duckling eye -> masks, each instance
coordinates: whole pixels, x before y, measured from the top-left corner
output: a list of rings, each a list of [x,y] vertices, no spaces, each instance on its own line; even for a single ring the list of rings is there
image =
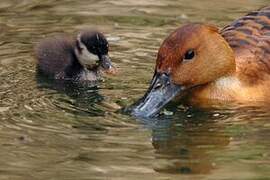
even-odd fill
[[[184,60],[190,60],[194,58],[195,54],[194,50],[189,50],[185,53],[184,58]]]

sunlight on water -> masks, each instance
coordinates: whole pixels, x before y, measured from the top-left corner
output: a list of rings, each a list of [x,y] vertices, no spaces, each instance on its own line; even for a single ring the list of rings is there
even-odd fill
[[[270,136],[269,109],[254,106],[246,107],[238,106],[234,108],[203,110],[190,109],[180,106],[173,108],[174,116],[161,116],[160,118],[144,121],[116,112],[117,106],[124,107],[131,104],[143,95],[152,76],[157,50],[163,39],[176,27],[189,22],[207,22],[221,27],[250,11],[270,4],[268,0],[235,1],[231,0],[220,1],[148,0],[117,0],[88,1],[54,0],[39,1],[33,0],[1,0],[0,5],[0,127],[0,156],[0,179],[137,179],[141,178],[150,179],[264,179],[270,178]],[[65,84],[53,84],[36,75],[35,60],[33,54],[33,47],[42,38],[63,32],[73,34],[84,28],[97,28],[107,35],[111,48],[110,54],[119,71],[119,75],[105,77],[105,81],[95,88]]]

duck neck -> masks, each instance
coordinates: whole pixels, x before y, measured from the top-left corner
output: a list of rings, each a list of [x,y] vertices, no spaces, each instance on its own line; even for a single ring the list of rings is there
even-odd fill
[[[230,75],[221,77],[217,79],[217,80],[212,83],[212,86],[217,89],[222,90],[230,90],[230,91],[239,89],[240,86],[241,88],[241,83],[239,79],[235,76],[231,74]]]
[[[197,104],[199,102],[210,102],[211,100],[215,100],[230,101],[235,99],[241,90],[242,85],[240,80],[233,74],[229,74],[221,77],[212,82],[199,87],[193,90],[191,94],[190,99],[191,103]]]

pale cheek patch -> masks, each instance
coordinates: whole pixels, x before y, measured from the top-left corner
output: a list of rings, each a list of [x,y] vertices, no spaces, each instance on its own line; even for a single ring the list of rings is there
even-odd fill
[[[76,55],[81,65],[83,65],[85,67],[89,67],[94,66],[98,63],[99,59],[99,57],[98,56],[94,54],[89,52],[86,47],[83,47],[81,51],[82,52],[78,52],[78,51],[76,48],[75,51]]]
[[[100,58],[96,55],[88,51],[87,47],[80,41],[80,34],[77,39],[80,47],[81,49],[80,53],[77,48],[75,48],[75,52],[78,59],[82,66],[83,65],[85,67],[89,67],[94,66],[98,63],[99,59]]]
[[[99,60],[98,56],[89,52],[87,49],[83,49],[80,55],[79,56],[79,60],[82,64],[90,66],[93,65],[95,65]]]

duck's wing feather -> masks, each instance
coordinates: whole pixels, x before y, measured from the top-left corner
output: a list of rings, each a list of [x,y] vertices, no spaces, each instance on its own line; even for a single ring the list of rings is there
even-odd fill
[[[254,72],[259,70],[263,70],[265,72],[270,73],[270,6],[258,10],[250,12],[245,16],[235,21],[221,30],[221,34],[226,40],[235,52],[237,57],[236,58],[236,65],[242,66],[250,63],[255,68]],[[251,74],[253,75],[251,66],[250,64],[249,68]],[[248,63],[242,61],[249,61]]]
[[[253,51],[253,48],[257,47],[258,43],[263,40],[268,40],[269,42],[270,34],[270,7],[266,7],[257,11],[254,11],[249,13],[245,16],[241,18],[236,20],[231,24],[222,29],[221,32],[222,35],[228,42],[233,49],[249,48]]]

